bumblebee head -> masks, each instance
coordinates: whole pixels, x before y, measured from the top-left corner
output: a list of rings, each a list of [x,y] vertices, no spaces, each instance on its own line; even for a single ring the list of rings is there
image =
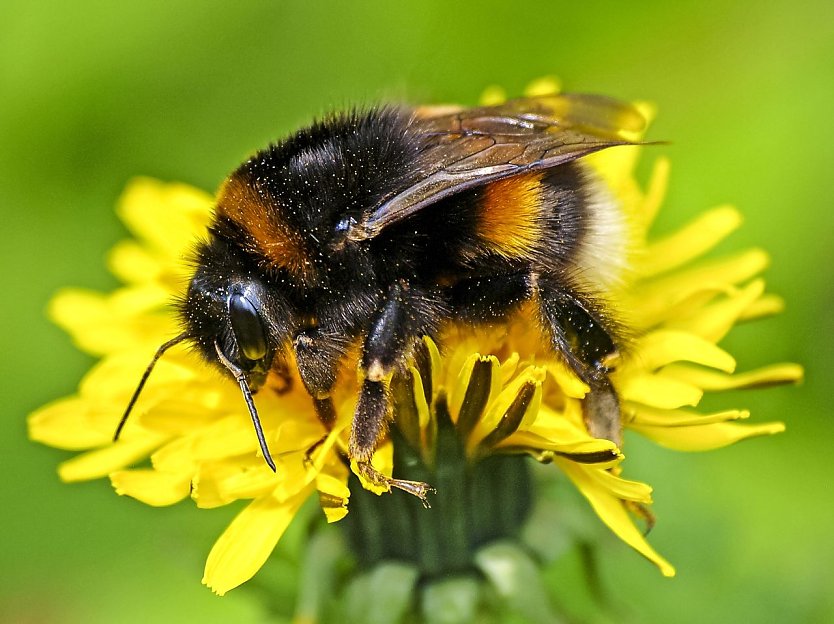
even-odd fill
[[[182,342],[191,342],[206,360],[215,364],[236,380],[242,392],[255,428],[264,457],[270,467],[275,471],[275,465],[269,453],[252,396],[263,384],[292,331],[293,314],[288,303],[275,288],[268,290],[259,272],[245,265],[245,261],[221,238],[212,235],[210,240],[198,246],[196,254],[195,271],[184,297],[177,305],[184,332],[161,346],[146,369],[116,429],[114,440],[118,439],[122,429],[156,362],[171,347]]]
[[[291,334],[294,324],[294,315],[288,302],[274,285],[268,289],[259,271],[252,267],[229,245],[219,238],[214,238],[198,247],[196,267],[185,296],[179,305],[179,313],[185,333],[207,361],[216,363],[239,382],[243,379],[250,390],[254,393],[262,386],[276,358]]]

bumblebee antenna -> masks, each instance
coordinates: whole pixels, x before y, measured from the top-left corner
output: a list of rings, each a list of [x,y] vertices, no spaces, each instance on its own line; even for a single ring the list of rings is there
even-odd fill
[[[186,333],[183,333],[166,342],[160,346],[147,367],[119,422],[113,437],[114,442],[118,441],[122,430],[136,402],[144,387],[144,386],[156,363],[168,349],[183,341],[189,337]]]
[[[252,393],[246,380],[244,372],[224,355],[218,343],[215,340],[215,347],[219,360],[230,372],[238,383],[242,392],[248,408],[255,430],[262,453],[266,462],[273,472],[277,472],[276,466],[272,458],[266,442],[261,424],[253,398]]]

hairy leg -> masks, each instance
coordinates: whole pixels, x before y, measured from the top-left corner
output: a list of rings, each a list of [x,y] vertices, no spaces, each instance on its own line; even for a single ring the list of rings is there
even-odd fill
[[[594,437],[611,440],[619,446],[622,438],[619,399],[609,379],[607,363],[611,356],[618,352],[614,337],[616,325],[604,315],[601,307],[591,298],[554,279],[540,278],[538,285],[541,318],[545,327],[549,330],[553,349],[561,354],[572,369],[591,389],[583,404],[585,420],[589,431]]]
[[[446,314],[446,305],[439,291],[424,289],[400,280],[391,287],[381,308],[372,321],[365,339],[362,356],[362,366],[364,373],[359,399],[353,421],[349,445],[350,458],[355,460],[363,476],[372,482],[389,488],[396,487],[419,497],[427,506],[426,495],[431,488],[425,483],[393,479],[384,476],[372,467],[371,460],[377,447],[386,434],[388,421],[391,416],[391,403],[389,393],[390,376],[408,360],[414,347],[423,336],[435,334],[439,322]]]

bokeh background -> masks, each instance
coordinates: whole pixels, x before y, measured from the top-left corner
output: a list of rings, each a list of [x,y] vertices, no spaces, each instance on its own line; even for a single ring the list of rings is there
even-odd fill
[[[561,602],[578,621],[685,622],[834,622],[834,489],[831,474],[834,317],[832,166],[834,162],[834,6],[829,0],[734,2],[683,0],[668,3],[476,1],[356,2],[158,0],[50,2],[4,1],[0,7],[0,187],[2,282],[0,484],[0,622],[263,621],[260,593],[239,589],[221,600],[199,585],[205,555],[236,509],[198,511],[188,504],[157,510],[115,495],[107,482],[60,485],[54,467],[69,454],[27,442],[24,416],[49,400],[72,393],[91,361],[44,318],[49,295],[66,284],[107,290],[115,285],[103,266],[104,253],[126,233],[112,211],[124,183],[137,174],[184,181],[211,191],[247,153],[335,106],[393,98],[422,102],[474,103],[485,86],[499,84],[515,95],[533,78],[556,73],[567,89],[655,101],[660,113],[649,136],[673,143],[645,150],[645,161],[666,153],[672,158],[672,184],[659,230],[665,230],[718,203],[733,202],[746,213],[746,224],[722,250],[764,245],[772,255],[768,286],[789,302],[785,315],[736,330],[725,343],[746,369],[774,361],[800,361],[808,367],[805,385],[723,397],[715,405],[750,407],[756,421],[785,420],[788,433],[706,454],[686,455],[664,451],[636,438],[627,439],[627,474],[655,485],[657,524],[650,540],[679,570],[671,581],[614,538],[603,537],[600,575],[608,600],[606,617],[587,596],[578,558],[565,558],[551,574]]]

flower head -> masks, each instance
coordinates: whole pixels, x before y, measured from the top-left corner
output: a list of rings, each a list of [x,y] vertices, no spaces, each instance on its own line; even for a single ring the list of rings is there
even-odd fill
[[[194,240],[204,235],[214,198],[189,187],[143,179],[131,183],[119,203],[118,213],[135,237],[114,247],[108,265],[124,285],[108,295],[75,289],[59,292],[50,305],[50,317],[69,332],[79,348],[102,359],[82,380],[77,394],[41,408],[29,418],[30,436],[41,443],[82,453],[60,465],[59,474],[67,482],[108,476],[117,492],[154,506],[169,505],[190,497],[199,508],[213,508],[241,499],[250,501],[220,537],[207,559],[204,582],[220,595],[251,578],[265,562],[303,502],[316,493],[327,521],[361,522],[369,514],[383,513],[359,486],[381,493],[345,461],[349,428],[356,400],[356,376],[348,369],[335,393],[336,422],[329,430],[321,423],[296,373],[290,392],[274,379],[257,396],[258,412],[278,471],[274,474],[262,459],[247,409],[234,382],[221,376],[185,346],[175,346],[159,361],[119,441],[113,442],[114,429],[152,353],[180,330],[169,302],[180,295],[188,279],[187,257]],[[534,487],[526,467],[530,457],[565,473],[612,531],[670,577],[675,569],[650,546],[634,519],[650,519],[651,487],[622,477],[625,452],[612,441],[590,436],[582,414],[589,387],[555,356],[532,325],[530,312],[524,310],[506,325],[476,331],[455,327],[444,333],[440,348],[427,337],[418,350],[412,366],[390,380],[396,424],[372,461],[381,473],[427,481],[438,491],[431,511],[418,510],[421,523],[433,513],[449,522],[436,525],[449,533],[448,550],[431,560],[418,546],[411,559],[420,559],[423,573],[468,565],[490,541],[516,535],[527,514]],[[799,367],[787,363],[736,374],[736,360],[718,344],[735,324],[779,312],[782,301],[766,293],[759,275],[767,265],[767,255],[757,248],[721,258],[701,259],[742,223],[740,213],[729,205],[710,210],[676,233],[654,240],[648,234],[664,195],[670,165],[658,159],[645,192],[634,182],[633,169],[639,146],[602,151],[586,158],[619,199],[630,231],[628,268],[606,296],[626,318],[635,336],[609,376],[622,405],[623,427],[676,450],[709,450],[747,438],[783,431],[781,423],[741,424],[750,414],[735,409],[705,414],[694,410],[705,392],[792,382],[802,376]],[[406,534],[396,534],[369,550],[353,539],[358,558],[377,563],[386,554],[401,554]],[[485,509],[499,490],[509,510],[504,520],[485,521]],[[412,505],[415,501],[402,494],[379,498],[379,505]]]

